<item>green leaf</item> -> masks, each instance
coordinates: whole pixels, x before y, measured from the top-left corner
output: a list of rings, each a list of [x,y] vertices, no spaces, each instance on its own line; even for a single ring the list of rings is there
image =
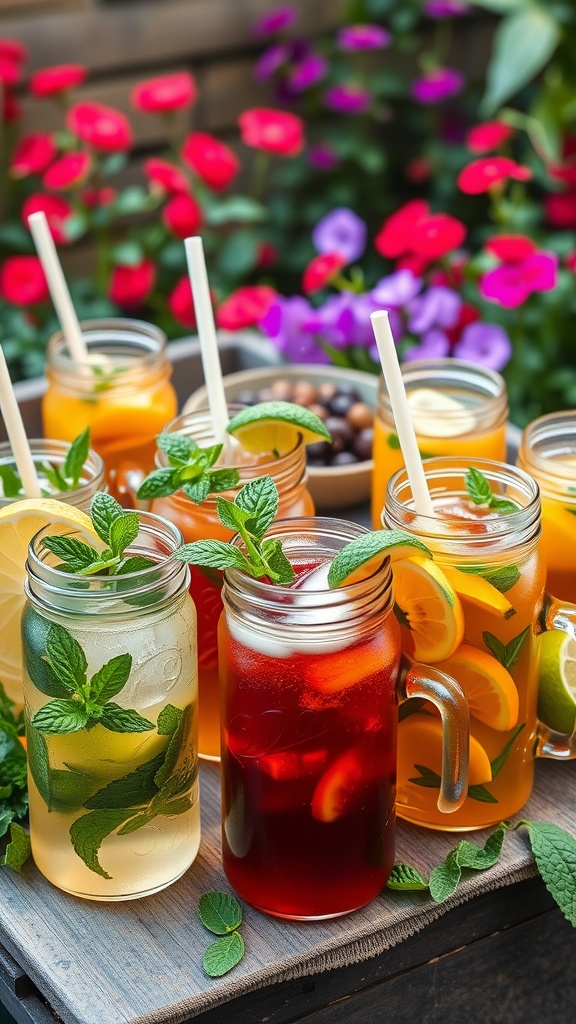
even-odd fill
[[[90,688],[90,698],[98,703],[103,704],[121,691],[128,680],[132,666],[132,656],[126,653],[114,657],[99,669],[91,679]]]
[[[519,823],[528,826],[530,843],[539,872],[548,890],[569,922],[576,928],[576,839],[558,826],[551,823],[531,821],[523,821]]]
[[[146,556],[137,555],[128,557],[120,563],[116,569],[116,575],[125,575],[155,567],[159,564],[153,559]]]
[[[7,847],[2,862],[4,865],[20,873],[23,866],[28,859],[31,853],[31,846],[29,833],[17,823],[10,824],[10,834],[11,840]]]
[[[421,891],[428,890],[428,883],[418,871],[413,867],[404,863],[396,863],[386,883],[386,887],[395,891]]]
[[[462,869],[483,870],[491,868],[498,862],[507,828],[506,823],[501,823],[498,827],[487,839],[483,847],[479,847],[466,840],[461,840],[453,850],[449,853],[444,862],[431,872],[429,883],[430,894],[436,902],[444,902],[456,889],[461,877]]]
[[[222,492],[234,489],[239,484],[240,476],[238,470],[234,469],[219,469],[208,472],[210,489],[209,493]]]
[[[99,537],[103,540],[105,544],[110,545],[110,530],[113,522],[126,514],[117,501],[109,495],[98,491],[91,502],[90,511],[93,525]]]
[[[227,892],[220,891],[206,892],[200,897],[197,908],[201,922],[207,929],[217,935],[225,935],[237,929],[242,924],[242,908],[235,898]]]
[[[183,545],[175,552],[175,558],[193,565],[205,566],[218,569],[235,568],[245,571],[250,572],[251,564],[237,547],[225,542],[214,540],[198,541]]]
[[[197,453],[197,461],[203,468],[208,469],[215,464],[221,453],[224,446],[220,443],[200,449]]]
[[[433,869],[430,875],[429,882],[429,890],[434,901],[439,903],[443,902],[451,896],[456,889],[461,877],[461,870],[452,851],[446,858],[444,862]]]
[[[492,491],[490,483],[486,477],[478,470],[474,467],[470,467],[465,476],[465,484],[467,493],[473,502],[478,505],[489,503],[492,496]]]
[[[121,266],[135,267],[142,261],[144,254],[142,247],[136,241],[126,241],[110,248],[110,257],[113,264]]]
[[[172,466],[181,465],[187,465],[190,459],[191,454],[198,449],[197,443],[190,438],[182,434],[174,433],[165,433],[157,436],[157,447],[167,455]]]
[[[67,813],[78,810],[89,796],[94,786],[93,776],[70,767],[66,770],[50,769],[49,774],[50,800],[50,809]]]
[[[499,802],[495,796],[489,791],[485,785],[477,784],[468,787],[467,796],[471,799],[484,803],[495,804]]]
[[[175,481],[175,473],[173,468],[164,467],[151,472],[142,483],[137,492],[137,497],[143,500],[152,498],[169,496],[179,489],[179,485]]]
[[[492,496],[489,503],[490,508],[506,513],[515,512],[519,511],[519,506],[513,502],[507,499],[495,496]]]
[[[44,801],[49,811],[52,810],[52,797],[50,785],[50,768],[48,752],[46,741],[43,735],[35,729],[30,721],[27,727],[27,753],[30,772],[40,795]]]
[[[500,772],[508,757],[514,743],[521,732],[526,727],[524,722],[517,727],[499,755],[495,759],[491,761],[492,779],[494,779]]]
[[[204,954],[202,962],[203,968],[206,974],[211,977],[221,977],[238,964],[243,958],[245,951],[245,946],[242,937],[237,930],[218,939],[208,947]]]
[[[217,499],[216,506],[218,518],[223,525],[233,532],[237,532],[244,524],[249,517],[249,513],[240,508],[232,501],[221,497]]]
[[[3,495],[8,498],[20,496],[23,491],[21,479],[11,466],[7,465],[0,465],[0,477],[3,487]]]
[[[419,773],[419,777],[410,778],[408,781],[424,788],[429,788],[440,789],[441,777],[432,770],[423,765],[415,764],[414,766]]]
[[[239,195],[234,195],[220,200],[207,208],[207,223],[213,226],[220,226],[234,222],[255,223],[264,221],[269,218],[266,207],[252,197]]]
[[[397,434],[392,433],[387,436],[387,443],[390,448],[394,450],[400,450],[400,442]]]
[[[522,632],[515,637],[506,645],[491,633],[487,631],[483,631],[483,639],[485,644],[491,652],[504,667],[508,669],[512,668],[517,660],[526,637],[530,631],[530,626],[527,626]]]
[[[208,474],[202,473],[198,479],[188,483],[183,484],[182,489],[183,493],[191,500],[200,505],[206,498],[210,491],[210,482]]]
[[[497,569],[481,568],[473,566],[458,566],[460,571],[470,574],[478,575],[485,579],[501,593],[505,593],[514,587],[520,578],[520,571],[516,565],[501,566]]]
[[[157,731],[159,735],[166,735],[171,736],[175,731],[179,725],[182,717],[182,710],[168,703],[160,713],[157,720]]]
[[[89,717],[85,707],[77,701],[73,700],[56,700],[49,701],[32,716],[31,723],[34,728],[45,734],[54,735],[78,732],[86,727]]]
[[[43,539],[43,546],[69,567],[69,571],[75,572],[93,564],[99,557],[98,551],[73,537],[65,536],[51,536]]]
[[[154,729],[154,724],[142,716],[135,709],[125,709],[114,703],[110,702],[103,707],[98,720],[101,725],[110,731],[121,733],[139,733],[149,731]]]
[[[145,805],[157,795],[159,788],[153,779],[163,764],[166,756],[166,749],[128,774],[113,781],[86,800],[84,806],[89,809],[118,808],[133,808]]]
[[[261,539],[277,515],[279,502],[278,493],[275,483],[270,476],[263,476],[244,485],[238,493],[234,503],[251,517],[246,522],[246,528],[255,536]]]
[[[167,748],[164,763],[158,771],[155,778],[156,785],[160,788],[179,770],[180,762],[187,759],[187,754],[193,753],[191,730],[193,711],[193,705],[188,705],[183,711],[176,729],[172,735]]]
[[[86,427],[83,432],[74,439],[70,446],[63,464],[62,471],[65,477],[71,481],[74,487],[78,486],[81,477],[84,464],[87,458],[90,447],[90,428]]]
[[[274,583],[281,584],[288,584],[295,578],[296,574],[293,567],[284,553],[282,549],[282,542],[280,538],[271,538],[264,541],[262,547],[262,553],[269,567],[269,574]]]
[[[101,867],[98,856],[102,841],[113,832],[125,821],[132,816],[132,810],[124,808],[116,809],[100,809],[91,811],[87,814],[82,816],[72,823],[69,831],[73,849],[90,870],[108,880],[112,877]]]
[[[139,518],[137,512],[127,512],[122,517],[118,517],[111,523],[109,533],[109,543],[114,556],[121,556],[126,548],[135,540],[138,535],[139,529]]]
[[[79,687],[86,684],[87,661],[84,652],[76,639],[63,627],[56,623],[52,623],[48,632],[46,643],[46,652],[49,663],[60,681],[70,693],[77,692]]]
[[[481,108],[485,115],[490,115],[528,83],[545,67],[555,51],[559,38],[559,27],[553,16],[540,4],[530,1],[503,19],[497,27],[493,43],[492,54],[487,73],[487,89]]]

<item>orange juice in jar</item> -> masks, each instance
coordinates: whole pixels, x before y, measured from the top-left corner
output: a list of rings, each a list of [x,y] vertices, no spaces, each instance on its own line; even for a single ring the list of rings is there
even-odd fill
[[[217,633],[217,627],[222,607],[221,591],[223,575],[215,570],[208,573],[196,566],[191,566],[191,591],[198,617],[199,725],[199,752],[201,757],[213,760],[220,759],[220,702]],[[279,519],[314,515],[314,505],[307,488],[305,446],[300,438],[293,450],[277,458],[270,453],[256,455],[247,453],[235,442],[228,442],[214,468],[236,468],[239,474],[238,488],[264,475],[272,476],[279,493]],[[182,532],[185,543],[209,539],[229,541],[234,534],[220,523],[216,510],[218,494],[211,494],[200,504],[195,503],[181,491],[153,500],[152,511],[173,522]],[[178,417],[165,427],[167,432],[185,434],[203,447],[215,443],[210,415],[205,411]],[[235,491],[228,491],[223,495],[233,501]],[[165,455],[159,452],[160,465],[166,465]],[[233,415],[239,408],[230,405],[229,412]]]
[[[491,826],[519,811],[532,791],[535,753],[565,759],[576,755],[572,738],[559,745],[537,718],[540,642],[544,630],[559,628],[575,636],[576,607],[561,604],[545,594],[545,565],[540,549],[540,502],[537,483],[523,471],[506,465],[476,460],[471,471],[469,460],[442,458],[425,462],[425,471],[436,514],[434,518],[416,514],[406,473],[403,469],[390,480],[383,518],[384,526],[405,529],[427,545],[431,557],[408,558],[394,567],[395,605],[401,628],[403,650],[407,656],[430,664],[456,679],[467,697],[470,708],[470,751],[468,795],[462,806],[447,819],[438,813],[436,803],[441,767],[441,723],[429,703],[412,704],[399,725],[398,814],[412,822],[440,829],[464,830]]]
[[[42,407],[44,433],[50,437],[71,442],[86,426],[90,426],[92,445],[105,462],[109,491],[119,497],[122,493],[127,475],[142,479],[154,466],[155,438],[177,411],[176,394],[170,382],[171,370],[166,351],[166,337],[152,324],[126,319],[103,319],[82,322],[81,327],[89,354],[89,362],[83,365],[72,361],[60,331],[48,342],[46,375],[49,383]]]
[[[543,416],[529,424],[524,431],[519,451],[518,464],[535,478],[540,488],[542,505],[542,547],[547,569],[547,586],[554,596],[576,603],[576,409]]]
[[[420,451],[423,458],[451,455],[504,461],[506,457],[506,429],[508,412],[506,384],[500,374],[473,363],[447,358],[411,361],[402,366],[402,374]],[[382,377],[379,387],[374,428],[372,502],[372,521],[374,529],[379,527],[388,481],[404,464],[386,387]]]

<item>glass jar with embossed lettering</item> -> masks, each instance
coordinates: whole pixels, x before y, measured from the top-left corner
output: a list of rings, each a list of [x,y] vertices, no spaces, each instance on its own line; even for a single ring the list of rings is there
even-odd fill
[[[25,714],[29,768],[30,824],[33,857],[39,869],[53,884],[74,895],[96,900],[123,900],[150,895],[177,880],[196,858],[200,837],[197,767],[197,673],[195,608],[189,594],[189,568],[173,557],[183,538],[178,529],[158,516],[139,512],[139,533],[124,554],[133,560],[122,575],[81,575],[63,571],[43,541],[52,527],[38,533],[30,544],[27,565],[27,603],[22,618]]]

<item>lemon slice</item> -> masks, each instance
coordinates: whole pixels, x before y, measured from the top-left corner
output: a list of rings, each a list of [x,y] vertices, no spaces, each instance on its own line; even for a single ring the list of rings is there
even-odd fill
[[[442,571],[428,558],[415,556],[398,561],[394,566],[393,573],[397,616],[402,626],[403,642],[416,660],[434,664],[450,657],[462,642],[464,631],[464,618],[461,603],[454,589]]]
[[[408,392],[407,399],[413,424],[418,434],[431,437],[450,437],[472,432],[476,426],[476,418],[468,412],[467,408],[463,403],[443,392],[430,388],[418,388]]]
[[[558,732],[572,735],[576,724],[576,641],[561,631],[554,630],[544,634],[541,639],[540,684],[538,703],[538,717],[550,728]]]
[[[515,612],[514,608],[504,595],[492,584],[480,575],[466,573],[449,566],[443,566],[442,570],[460,598],[468,601],[480,609],[490,611],[501,615],[505,618],[511,617]]]
[[[493,656],[470,645],[463,643],[451,657],[438,664],[438,668],[454,677],[463,690],[467,698],[471,715],[488,726],[498,731],[508,732],[517,724],[519,709],[518,691],[511,675]]]
[[[281,456],[292,450],[301,436],[305,445],[321,441],[330,441],[331,437],[322,420],[307,408],[292,403],[280,401],[271,401],[257,404],[242,410],[231,419],[226,430],[238,440],[242,447],[251,454],[274,452]]]
[[[339,551],[332,562],[328,574],[328,583],[330,588],[356,583],[367,578],[381,566],[384,557],[389,556],[392,562],[418,553],[430,556],[430,551],[421,541],[404,531],[383,529],[364,534],[356,538]]]
[[[442,766],[442,722],[437,718],[418,714],[409,716],[399,723],[398,734],[398,785],[401,790],[409,783],[419,785],[414,780],[419,774],[416,765],[422,766],[440,777]],[[475,737],[470,736],[468,782],[469,786],[486,784],[492,780],[492,770],[489,758],[485,750]]]
[[[20,632],[21,613],[25,602],[24,583],[26,575],[25,566],[29,543],[39,530],[49,526],[54,534],[67,529],[75,529],[87,543],[99,542],[89,517],[82,511],[61,501],[52,499],[25,499],[0,509],[0,680],[4,685],[8,696],[18,704],[22,704],[22,658]]]

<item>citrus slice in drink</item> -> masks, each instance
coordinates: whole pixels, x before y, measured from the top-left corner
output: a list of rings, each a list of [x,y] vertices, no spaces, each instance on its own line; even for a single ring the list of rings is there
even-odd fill
[[[432,388],[418,388],[408,391],[407,398],[412,421],[417,433],[423,436],[436,437],[450,437],[459,436],[474,431],[476,424],[476,419],[467,409],[465,404],[446,393]]]
[[[346,751],[330,763],[320,778],[314,790],[311,803],[312,817],[318,821],[329,823],[337,820],[354,810],[365,796],[367,787],[379,778],[389,779],[394,777],[394,766],[385,749],[377,756],[368,752],[364,744],[361,742]]]
[[[443,566],[442,571],[453,587],[460,599],[465,600],[481,610],[490,611],[505,618],[509,618],[514,614],[515,610],[504,594],[499,591],[494,585],[480,575],[467,573],[448,566]]]
[[[24,583],[26,575],[25,565],[30,541],[41,528],[49,527],[54,534],[71,529],[80,534],[81,539],[93,546],[101,547],[101,543],[94,532],[90,518],[82,511],[61,501],[53,499],[25,499],[0,509],[0,678],[10,698],[18,704],[22,704],[22,662],[20,628],[21,613],[25,602]]]
[[[433,776],[438,776],[438,789],[442,770],[442,739],[443,729],[441,719],[414,713],[399,723],[398,738],[398,783],[402,788],[408,783],[432,788]],[[492,770],[488,755],[476,738],[470,735],[468,785],[480,785],[492,781]]]
[[[241,410],[228,422],[227,431],[238,440],[244,450],[252,454],[259,454],[265,452],[273,452],[280,456],[292,451],[301,436],[305,445],[321,441],[331,441],[331,436],[320,417],[306,408],[292,403],[281,401],[271,401],[257,404]]]
[[[347,544],[337,553],[331,564],[328,575],[328,583],[331,588],[357,583],[373,574],[381,565],[384,558],[388,555],[392,562],[417,554],[431,555],[429,549],[418,539],[401,530],[388,530],[384,529],[363,534]]]
[[[505,667],[491,655],[463,642],[452,656],[437,665],[439,669],[454,677],[464,691],[468,701],[471,715],[488,726],[498,731],[507,732],[515,726],[518,720],[519,706],[518,692],[512,677]]]
[[[459,598],[446,576],[431,559],[419,556],[415,556],[396,561],[393,568],[395,599],[395,612],[401,626],[403,647],[415,660],[434,664],[450,657],[462,642],[464,631],[464,616]]]
[[[538,718],[554,731],[566,734],[572,734],[576,723],[576,641],[559,630],[554,630],[544,634],[541,639],[541,652],[538,706]]]

